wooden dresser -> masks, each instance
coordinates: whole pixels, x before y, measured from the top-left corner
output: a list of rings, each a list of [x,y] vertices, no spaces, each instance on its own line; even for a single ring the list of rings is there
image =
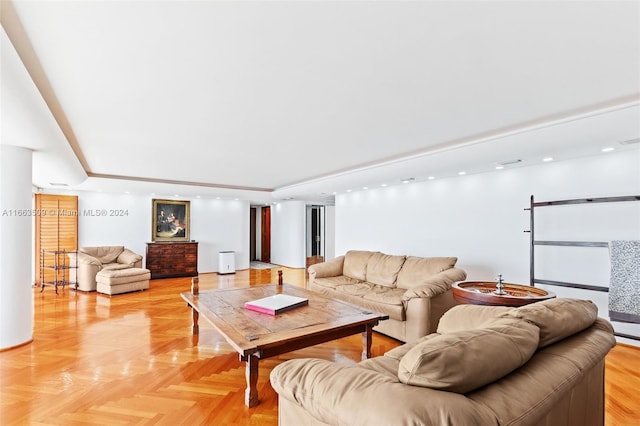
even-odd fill
[[[179,277],[191,277],[199,275],[197,267],[198,261],[198,242],[156,242],[154,243],[147,243],[146,256],[146,268],[150,270],[152,279],[160,278]]]

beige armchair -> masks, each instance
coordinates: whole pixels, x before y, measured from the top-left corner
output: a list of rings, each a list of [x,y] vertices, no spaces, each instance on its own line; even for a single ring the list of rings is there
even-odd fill
[[[78,250],[78,254],[72,253],[69,254],[71,267],[77,265],[77,269],[73,268],[70,271],[70,281],[73,282],[77,280],[78,285],[77,289],[84,291],[96,291],[97,286],[96,279],[96,274],[102,270],[113,270],[142,267],[142,256],[137,254],[123,246],[100,246],[98,247],[83,247]]]

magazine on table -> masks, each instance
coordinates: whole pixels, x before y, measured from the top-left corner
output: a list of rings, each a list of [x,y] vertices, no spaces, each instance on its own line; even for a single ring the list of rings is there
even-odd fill
[[[282,294],[277,294],[245,303],[244,307],[247,309],[272,315],[275,315],[293,308],[308,305],[308,299],[301,297]]]

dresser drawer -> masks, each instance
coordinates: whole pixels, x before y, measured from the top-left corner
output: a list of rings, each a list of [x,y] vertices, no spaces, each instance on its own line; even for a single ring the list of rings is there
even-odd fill
[[[198,247],[198,243],[193,242],[175,243],[147,243],[147,247],[146,268],[150,270],[152,279],[160,278],[190,276],[197,276]]]

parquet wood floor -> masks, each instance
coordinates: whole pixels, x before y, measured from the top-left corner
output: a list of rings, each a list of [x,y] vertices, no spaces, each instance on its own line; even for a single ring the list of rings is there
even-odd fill
[[[277,397],[269,383],[269,372],[286,359],[305,357],[323,358],[346,364],[356,363],[360,359],[361,337],[353,336],[261,361],[258,386],[261,403],[250,410],[244,405],[245,369],[237,354],[206,321],[200,321],[200,336],[191,335],[191,313],[178,294],[190,289],[190,278],[151,280],[149,290],[110,297],[66,289],[57,295],[50,289],[34,289],[35,322],[33,343],[0,353],[0,425],[277,425]],[[640,349],[619,344],[607,358],[607,425],[638,424],[640,408],[636,393],[640,386]],[[201,274],[200,289],[248,286],[277,281],[277,270],[241,270],[232,275]],[[372,355],[380,355],[400,343],[374,332]],[[302,286],[306,283],[303,269],[278,268],[283,270],[285,282]]]

